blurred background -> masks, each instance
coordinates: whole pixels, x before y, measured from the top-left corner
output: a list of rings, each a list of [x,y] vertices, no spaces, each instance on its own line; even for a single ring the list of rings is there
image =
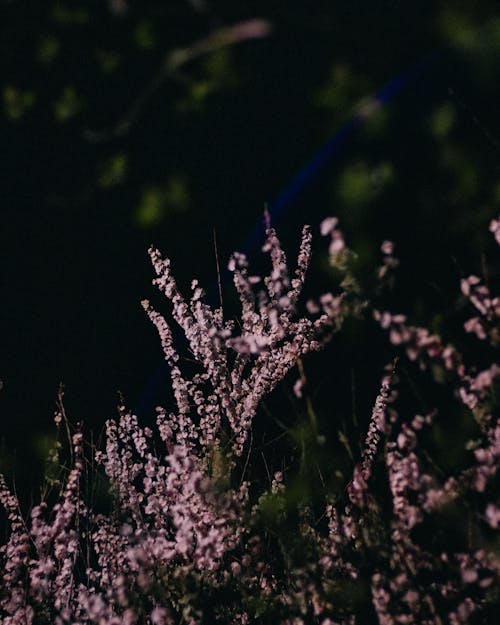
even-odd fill
[[[358,251],[361,269],[376,266],[381,240],[394,239],[401,264],[398,286],[389,303],[395,312],[405,312],[414,323],[429,323],[452,341],[460,326],[446,322],[463,273],[481,272],[491,247],[487,226],[500,207],[500,9],[496,2],[365,0],[294,1],[154,0],[46,1],[0,0],[1,263],[0,352],[0,469],[30,481],[54,437],[52,420],[59,384],[64,383],[66,407],[70,418],[98,431],[115,412],[120,391],[128,406],[148,421],[156,404],[168,402],[168,379],[156,333],[139,304],[145,296],[160,306],[146,249],[152,242],[172,259],[175,274],[183,287],[196,275],[216,305],[217,253],[222,269],[235,248],[258,254],[264,208],[267,204],[291,259],[296,252],[302,223],[317,225],[326,215],[338,215],[349,244]],[[370,329],[355,328],[332,367],[322,370],[317,387],[346,388],[344,420],[348,421],[354,379],[358,413],[368,416],[383,365],[391,354],[373,349],[379,339]],[[325,244],[315,262],[311,293],[329,283]]]

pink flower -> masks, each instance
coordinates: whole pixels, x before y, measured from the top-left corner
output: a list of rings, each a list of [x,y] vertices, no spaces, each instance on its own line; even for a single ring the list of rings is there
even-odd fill
[[[293,389],[293,391],[296,397],[300,399],[303,397],[303,390],[304,384],[302,379],[298,378],[294,384]]]
[[[338,219],[334,217],[328,217],[321,222],[320,227],[320,231],[322,236],[327,236],[331,234],[335,229],[338,223]]]
[[[498,244],[500,245],[500,218],[496,219],[494,219],[490,222],[489,231],[493,233]]]
[[[485,518],[491,528],[496,529],[500,526],[500,509],[495,504],[489,503],[486,508],[485,514]]]
[[[381,250],[384,255],[392,255],[394,251],[394,244],[392,241],[386,240],[381,244]]]

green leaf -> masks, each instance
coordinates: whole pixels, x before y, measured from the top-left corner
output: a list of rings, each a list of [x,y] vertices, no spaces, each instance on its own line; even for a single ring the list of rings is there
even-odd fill
[[[11,85],[6,85],[3,90],[3,103],[6,116],[13,121],[17,121],[21,119],[28,110],[32,108],[36,100],[36,96],[34,92],[29,90],[21,90]]]
[[[57,55],[60,49],[60,43],[54,36],[50,35],[43,35],[39,43],[37,57],[40,63],[46,66],[50,65],[53,61]]]
[[[170,214],[186,212],[190,206],[190,196],[187,181],[185,177],[181,175],[172,175],[164,186],[150,186],[143,190],[136,215],[136,219],[139,225],[143,227],[151,227],[160,222]]]
[[[134,32],[134,39],[137,47],[144,50],[148,50],[153,49],[156,43],[156,39],[152,24],[149,20],[142,20],[137,26]]]
[[[450,103],[445,103],[445,104],[435,109],[430,120],[430,126],[432,134],[438,139],[446,137],[450,132],[454,125],[456,120],[456,115],[454,106]]]
[[[78,114],[82,108],[82,101],[78,96],[75,88],[71,86],[67,86],[63,90],[61,94],[54,104],[54,114],[57,121],[61,123],[65,123]]]
[[[99,185],[103,188],[108,188],[123,183],[126,177],[127,169],[127,156],[123,153],[119,153],[107,159],[101,164],[100,173],[98,180]]]

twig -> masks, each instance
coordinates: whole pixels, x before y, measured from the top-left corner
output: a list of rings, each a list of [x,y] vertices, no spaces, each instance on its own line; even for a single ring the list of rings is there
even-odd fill
[[[147,85],[132,102],[128,109],[114,127],[98,131],[88,129],[84,131],[84,138],[93,143],[100,143],[105,142],[128,133],[133,125],[141,115],[147,102],[152,98],[168,78],[175,78],[179,76],[179,70],[188,63],[202,56],[215,51],[244,41],[266,37],[271,31],[271,26],[268,21],[260,18],[255,18],[234,24],[230,26],[217,29],[206,37],[197,41],[190,46],[176,49],[168,53],[157,71]]]

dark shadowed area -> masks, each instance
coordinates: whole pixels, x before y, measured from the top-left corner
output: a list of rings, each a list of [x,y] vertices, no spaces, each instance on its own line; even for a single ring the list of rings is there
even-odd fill
[[[50,448],[54,407],[60,382],[64,384],[67,414],[98,432],[115,410],[119,392],[143,420],[152,419],[156,404],[170,402],[168,374],[157,337],[139,302],[146,296],[162,306],[153,286],[147,248],[152,242],[171,258],[179,283],[188,288],[191,278],[198,277],[213,304],[217,302],[217,256],[228,315],[234,314],[226,266],[230,252],[240,248],[258,256],[264,207],[268,205],[279,234],[293,259],[303,223],[312,223],[318,243],[309,293],[320,292],[330,274],[317,226],[326,215],[338,215],[345,235],[367,269],[376,265],[383,239],[395,240],[401,267],[391,306],[417,323],[428,319],[452,341],[456,327],[445,324],[463,273],[482,272],[489,220],[498,214],[500,153],[500,9],[495,2],[362,1],[314,2],[243,2],[170,0],[85,2],[2,0],[0,6],[1,263],[0,354],[0,469],[29,482]],[[336,364],[315,368],[312,376],[325,410],[336,391],[347,422],[352,415],[353,396],[339,388],[355,389],[356,411],[368,415],[387,355],[376,348],[381,337],[372,329],[353,327],[339,343]],[[294,380],[276,401],[275,411],[281,410]]]

